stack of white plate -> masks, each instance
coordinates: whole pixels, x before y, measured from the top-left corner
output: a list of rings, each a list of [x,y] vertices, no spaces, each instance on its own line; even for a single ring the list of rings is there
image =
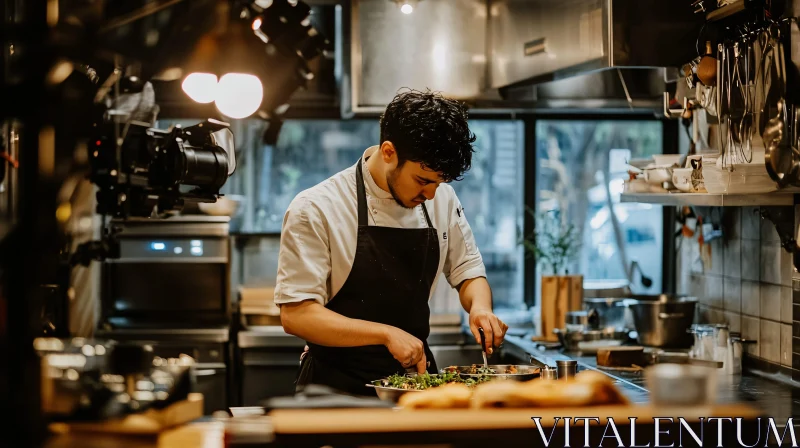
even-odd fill
[[[753,150],[752,161],[748,163],[731,163],[728,157],[716,155],[703,156],[702,165],[702,170],[705,186],[708,193],[716,194],[755,193],[766,193],[778,190],[778,186],[770,177],[764,164],[764,151]]]

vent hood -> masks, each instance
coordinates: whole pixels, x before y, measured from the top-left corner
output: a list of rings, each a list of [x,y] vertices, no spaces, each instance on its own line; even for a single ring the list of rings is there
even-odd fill
[[[488,74],[487,51],[488,6],[485,0],[423,0],[416,3],[412,14],[404,14],[396,2],[388,0],[350,0],[350,12],[343,14],[345,34],[349,41],[343,55],[342,96],[344,113],[380,113],[401,88],[411,88],[419,90],[430,89],[458,99],[469,100],[479,96],[488,89]]]
[[[667,84],[676,82],[677,68],[697,57],[697,41],[705,17],[693,14],[690,3],[655,0],[422,0],[415,3],[413,14],[403,14],[394,0],[352,0],[339,9],[338,28],[341,33],[337,77],[340,87],[342,116],[380,113],[399,90],[405,87],[439,91],[448,96],[470,102],[474,110],[535,112],[539,110],[634,110],[663,110],[663,93]]]
[[[518,84],[541,83],[608,68],[650,68],[679,67],[697,56],[697,40],[704,21],[704,16],[694,14],[688,2],[656,0],[492,0],[490,6],[490,73],[491,87],[498,89]]]

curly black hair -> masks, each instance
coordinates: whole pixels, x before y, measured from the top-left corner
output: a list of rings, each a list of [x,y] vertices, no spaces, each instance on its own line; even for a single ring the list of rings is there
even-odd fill
[[[400,166],[407,161],[420,163],[425,167],[439,173],[445,182],[462,179],[464,173],[470,169],[476,136],[469,130],[467,106],[461,102],[443,97],[441,94],[429,91],[423,92],[409,89],[396,95],[387,107],[380,120],[380,142],[389,141],[395,146]]]

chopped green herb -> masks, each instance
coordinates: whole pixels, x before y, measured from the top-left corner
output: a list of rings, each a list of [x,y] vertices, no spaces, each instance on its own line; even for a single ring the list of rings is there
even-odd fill
[[[395,374],[389,377],[383,382],[384,386],[410,390],[422,390],[450,383],[461,383],[469,386],[473,386],[491,380],[491,378],[482,376],[477,378],[471,378],[463,379],[459,374],[455,373],[429,374],[426,373],[413,376]]]

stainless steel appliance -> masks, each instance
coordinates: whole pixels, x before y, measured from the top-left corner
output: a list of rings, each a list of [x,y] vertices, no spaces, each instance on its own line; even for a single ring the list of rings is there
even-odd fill
[[[642,296],[626,301],[632,312],[637,334],[638,343],[645,346],[664,348],[690,348],[693,343],[693,335],[688,332],[694,320],[697,299],[690,297],[679,297],[664,294],[657,296]]]
[[[205,414],[230,407],[230,387],[233,363],[230,330],[231,325],[229,217],[187,215],[161,219],[131,219],[112,223],[119,246],[119,258],[106,260],[102,267],[101,305],[102,311],[97,335],[110,340],[140,342],[151,344],[155,355],[164,358],[176,358],[182,355],[191,356],[196,362],[194,390],[203,394]]]
[[[101,295],[102,310],[100,326],[106,329],[121,328],[206,328],[227,327],[230,322],[230,270],[229,217],[186,215],[162,220],[132,219],[111,223],[117,231],[116,239],[119,243],[119,257],[103,263]]]
[[[677,7],[674,3],[655,0],[499,0],[491,3],[489,48],[492,88],[502,88],[516,83],[555,80],[578,74],[585,74],[598,69],[621,68],[652,69],[658,67],[678,67],[697,56],[696,43],[703,20],[692,13],[691,8]]]

